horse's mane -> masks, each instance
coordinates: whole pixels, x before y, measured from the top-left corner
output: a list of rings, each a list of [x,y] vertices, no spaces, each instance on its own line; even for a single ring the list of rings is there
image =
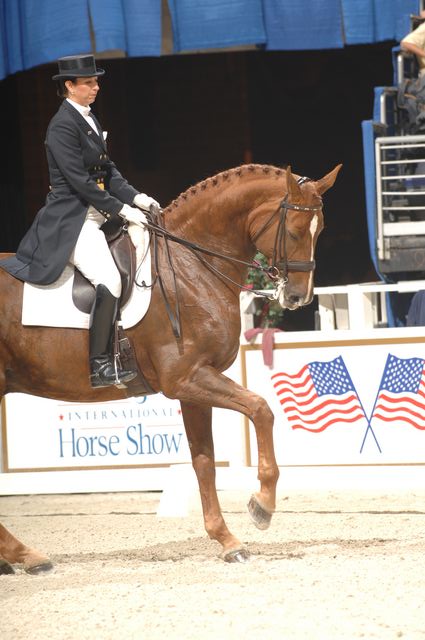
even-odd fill
[[[270,165],[252,164],[245,164],[219,173],[213,176],[203,180],[192,186],[183,192],[174,200],[168,205],[167,209],[171,210],[177,207],[184,201],[201,191],[204,191],[225,182],[229,181],[251,174],[273,174],[277,177],[283,176],[285,170],[281,168]]]

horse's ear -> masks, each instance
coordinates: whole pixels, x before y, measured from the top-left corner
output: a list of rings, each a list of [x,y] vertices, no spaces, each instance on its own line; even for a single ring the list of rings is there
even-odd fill
[[[287,166],[286,173],[287,189],[289,201],[294,202],[298,201],[301,197],[301,190],[299,185],[294,177],[293,177],[290,164]]]
[[[343,164],[339,164],[329,173],[314,183],[316,184],[317,192],[321,195],[334,185],[337,176]]]

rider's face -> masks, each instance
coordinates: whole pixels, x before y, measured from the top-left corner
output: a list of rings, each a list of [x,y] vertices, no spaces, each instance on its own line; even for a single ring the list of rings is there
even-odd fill
[[[86,78],[78,78],[73,82],[67,80],[65,84],[68,90],[70,98],[82,106],[88,106],[94,102],[100,87],[99,86],[97,76]]]

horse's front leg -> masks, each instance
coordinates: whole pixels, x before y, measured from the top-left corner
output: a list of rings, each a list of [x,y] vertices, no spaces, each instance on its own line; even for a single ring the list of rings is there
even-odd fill
[[[256,434],[258,450],[258,478],[260,482],[260,490],[251,497],[248,506],[249,512],[256,526],[261,529],[265,529],[269,527],[276,504],[276,488],[279,475],[279,470],[275,458],[273,438],[274,415],[267,403],[262,397],[246,389],[211,367],[203,367],[192,374],[192,385],[196,384],[198,388],[192,392],[202,397],[203,401],[214,407],[219,407],[241,412],[253,422]]]
[[[248,506],[251,517],[258,528],[265,529],[269,526],[276,503],[276,489],[279,473],[274,453],[273,432],[274,416],[266,401],[256,394],[245,389],[210,366],[204,366],[193,372],[189,384],[186,379],[181,389],[173,389],[176,397],[192,406],[191,399],[198,398],[208,406],[223,408],[241,412],[252,420],[256,433],[258,448],[258,478],[260,482],[260,490],[252,496]],[[212,441],[210,425],[209,430],[209,437]],[[201,433],[205,443],[205,433]]]
[[[14,573],[10,565],[19,563],[23,565],[25,571],[33,575],[47,572],[52,570],[53,566],[50,560],[38,551],[25,545],[16,538],[0,523],[0,573]]]
[[[222,557],[229,562],[244,562],[248,557],[248,552],[238,539],[231,534],[223,518],[217,494],[215,481],[216,473],[215,468],[214,447],[212,435],[212,411],[211,407],[195,405],[185,402],[181,402],[181,409],[192,458],[192,462],[198,481],[203,512],[205,528],[210,538],[218,541],[223,546]]]

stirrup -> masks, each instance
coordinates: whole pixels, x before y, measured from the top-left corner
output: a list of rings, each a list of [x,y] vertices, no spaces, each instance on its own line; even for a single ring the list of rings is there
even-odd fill
[[[113,380],[102,378],[97,374],[90,374],[90,383],[92,388],[100,388],[110,386],[118,386],[126,383],[132,380],[137,376],[137,372],[123,372],[123,375],[120,371],[118,379],[115,376]]]
[[[91,372],[90,375],[90,382],[92,387],[96,388],[122,384],[128,382],[137,376],[137,371],[131,370],[123,370],[114,365],[111,359],[93,358],[90,363]]]

